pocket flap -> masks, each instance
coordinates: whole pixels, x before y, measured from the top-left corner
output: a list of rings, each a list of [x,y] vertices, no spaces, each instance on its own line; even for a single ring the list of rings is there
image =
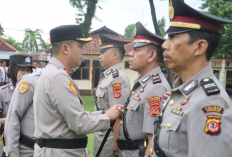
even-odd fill
[[[181,122],[181,119],[173,116],[168,115],[168,117],[166,117],[164,121],[163,121],[161,125],[166,128],[167,131],[176,131],[178,128]]]
[[[97,97],[102,98],[104,96],[104,92],[98,92],[97,95]]]
[[[128,107],[130,107],[131,110],[136,111],[139,105],[139,103],[134,103],[136,104],[129,104]]]

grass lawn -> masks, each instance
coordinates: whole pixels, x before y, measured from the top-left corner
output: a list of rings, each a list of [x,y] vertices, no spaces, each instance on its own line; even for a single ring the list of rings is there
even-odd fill
[[[95,103],[94,98],[93,96],[81,96],[85,103],[84,106],[85,111],[92,111],[90,112],[94,111],[94,107]],[[94,156],[92,155],[93,153],[93,144],[94,134],[92,133],[90,134],[88,134],[88,143],[87,147],[90,152],[91,156]]]

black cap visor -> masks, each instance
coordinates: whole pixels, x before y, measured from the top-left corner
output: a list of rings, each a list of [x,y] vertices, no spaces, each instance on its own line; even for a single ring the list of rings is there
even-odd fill
[[[29,64],[16,64],[17,66],[21,68],[28,67],[33,67],[33,65]]]
[[[170,26],[166,32],[164,33],[167,34],[175,34],[184,33],[195,29],[190,28],[178,27],[176,27]]]

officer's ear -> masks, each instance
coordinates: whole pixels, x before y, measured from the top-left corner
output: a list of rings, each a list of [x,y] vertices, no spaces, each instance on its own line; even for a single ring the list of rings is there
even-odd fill
[[[206,40],[202,39],[198,40],[193,43],[195,48],[194,52],[194,56],[199,56],[204,54],[204,56],[205,56],[208,46],[208,42]]]
[[[152,50],[149,52],[148,59],[149,64],[150,63],[154,61],[157,57],[157,53],[156,50]]]
[[[69,53],[70,46],[66,44],[62,44],[61,47],[61,53],[65,55],[68,55]]]

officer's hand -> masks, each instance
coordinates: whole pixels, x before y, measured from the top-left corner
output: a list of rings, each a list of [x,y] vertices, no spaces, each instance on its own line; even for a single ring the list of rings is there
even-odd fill
[[[122,110],[124,106],[122,105],[115,105],[113,106],[109,109],[105,111],[105,114],[110,118],[110,122],[111,121],[115,120],[122,115]]]
[[[6,118],[2,118],[4,119],[1,119],[1,125],[2,127],[6,124],[5,123]]]
[[[165,99],[164,101],[163,99],[163,103],[165,103],[165,102],[169,97],[171,94],[172,93],[168,91],[163,95]]]

